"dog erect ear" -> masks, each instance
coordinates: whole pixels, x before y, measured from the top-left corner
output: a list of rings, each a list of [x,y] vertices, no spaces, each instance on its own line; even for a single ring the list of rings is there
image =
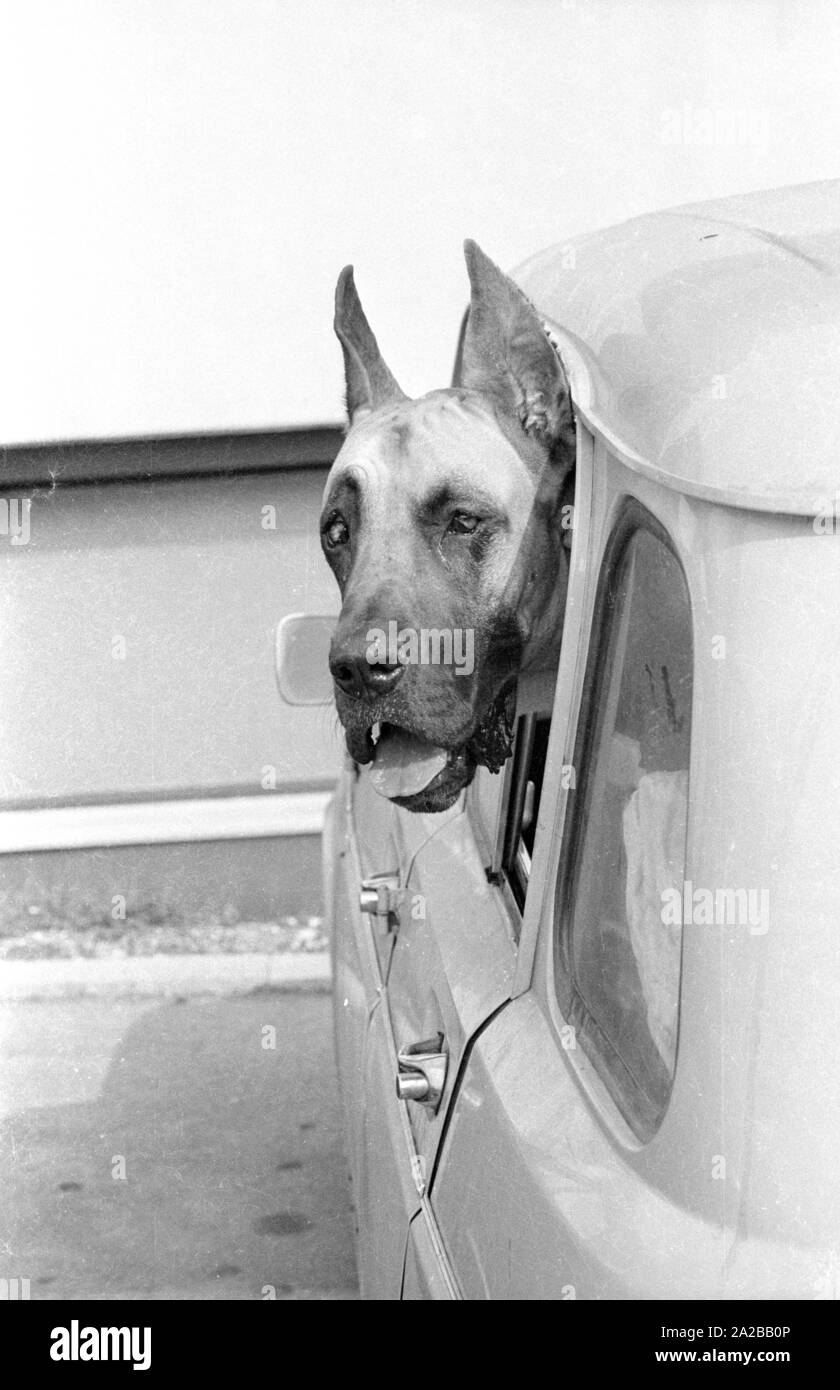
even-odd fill
[[[348,414],[351,423],[358,412],[368,411],[390,402],[397,402],[406,398],[381,356],[376,340],[362,308],[354,282],[352,265],[342,269],[336,288],[334,328],[341,344],[344,358]]]
[[[461,384],[491,397],[502,411],[519,419],[523,429],[550,449],[573,430],[573,418],[569,386],[560,360],[549,341],[533,306],[519,288],[495,265],[473,241],[467,240],[464,247],[472,294],[461,362]]]

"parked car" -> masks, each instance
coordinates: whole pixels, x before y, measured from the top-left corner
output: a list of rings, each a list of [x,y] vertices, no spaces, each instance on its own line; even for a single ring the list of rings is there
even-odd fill
[[[325,892],[333,943],[336,1044],[356,1213],[361,1284],[366,1298],[618,1299],[835,1297],[840,1283],[840,851],[840,389],[840,181],[741,197],[648,216],[540,253],[513,274],[542,315],[569,371],[578,421],[572,569],[559,669],[520,684],[515,749],[501,776],[482,768],[454,808],[439,815],[410,814],[377,795],[365,771],[347,762],[331,806],[323,845]]]

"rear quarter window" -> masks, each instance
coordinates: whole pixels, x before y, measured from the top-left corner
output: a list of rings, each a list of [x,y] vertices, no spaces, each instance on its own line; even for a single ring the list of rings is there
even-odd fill
[[[559,874],[556,929],[556,986],[562,1009],[628,1123],[643,1141],[653,1136],[667,1109],[676,1064],[681,958],[681,926],[673,921],[673,890],[681,895],[684,882],[693,666],[691,609],[684,573],[665,532],[647,511],[634,501],[627,506],[607,548],[599,582],[591,648],[574,759],[577,787]]]

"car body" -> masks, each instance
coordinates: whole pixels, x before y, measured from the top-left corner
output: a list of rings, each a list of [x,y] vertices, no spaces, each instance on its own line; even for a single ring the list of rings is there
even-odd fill
[[[515,753],[499,777],[483,769],[450,812],[412,815],[377,795],[364,771],[347,762],[330,809],[323,847],[326,903],[333,941],[336,1048],[357,1219],[361,1287],[366,1298],[618,1299],[834,1297],[840,1280],[840,1129],[836,1124],[840,1027],[840,539],[836,536],[840,478],[840,182],[762,193],[648,216],[540,253],[514,273],[559,346],[573,386],[578,438],[571,576],[559,668],[520,683]]]

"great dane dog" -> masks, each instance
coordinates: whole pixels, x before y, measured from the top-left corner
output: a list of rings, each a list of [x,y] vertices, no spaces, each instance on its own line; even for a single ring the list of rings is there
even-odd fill
[[[452,805],[482,763],[497,772],[510,754],[518,674],[543,668],[556,658],[565,603],[568,571],[568,507],[575,445],[572,403],[562,363],[530,301],[470,240],[464,244],[472,296],[456,384],[411,400],[404,395],[380,354],[355,288],[352,267],[344,268],[337,285],[335,327],[344,355],[349,429],[326,483],[321,521],[321,542],[340,589],[343,604],[329,655],[337,709],[352,760],[367,765],[377,790],[413,812],[441,812]]]

